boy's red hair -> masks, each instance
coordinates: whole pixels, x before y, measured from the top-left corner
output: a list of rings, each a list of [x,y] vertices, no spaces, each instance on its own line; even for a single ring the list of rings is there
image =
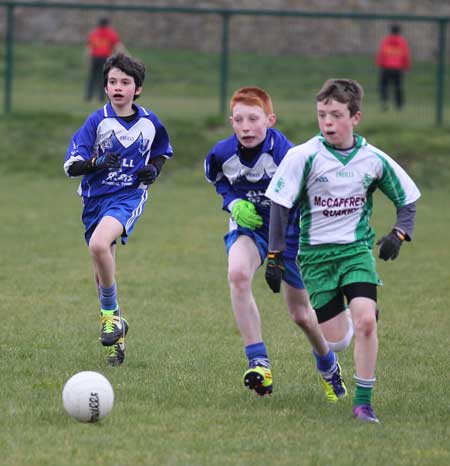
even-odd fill
[[[273,108],[271,99],[268,93],[262,89],[258,87],[244,87],[235,91],[230,101],[230,110],[232,113],[234,106],[238,103],[240,103],[251,106],[258,106],[262,108],[266,115],[273,114]]]

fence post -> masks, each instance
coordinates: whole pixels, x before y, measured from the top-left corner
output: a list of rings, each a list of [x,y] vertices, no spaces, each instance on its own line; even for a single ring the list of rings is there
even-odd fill
[[[4,97],[4,108],[5,114],[10,113],[11,109],[12,80],[13,78],[13,53],[14,31],[13,33],[14,25],[14,6],[8,3],[7,7],[7,25],[5,45],[5,60]]]
[[[446,39],[447,21],[443,19],[439,21],[439,42],[438,46],[439,54],[439,58],[437,70],[437,92],[436,99],[437,97],[436,108],[436,122],[439,127],[443,124],[444,92],[445,79],[446,53]]]
[[[220,79],[220,111],[221,115],[224,115],[226,111],[227,91],[228,87],[228,72],[229,50],[229,23],[230,13],[221,13],[222,21],[222,35],[221,56]]]

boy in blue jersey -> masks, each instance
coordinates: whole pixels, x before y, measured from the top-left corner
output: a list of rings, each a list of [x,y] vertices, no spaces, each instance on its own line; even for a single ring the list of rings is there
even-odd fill
[[[360,84],[350,79],[331,79],[326,81],[317,96],[317,115],[320,134],[289,151],[274,175],[265,194],[271,199],[270,249],[273,260],[266,269],[266,281],[275,293],[281,277],[283,258],[282,252],[289,246],[280,232],[289,220],[291,209],[301,208],[301,230],[299,258],[304,279],[314,307],[322,326],[329,322],[330,327],[324,329],[324,335],[333,325],[331,321],[341,314],[346,300],[350,309],[355,335],[354,358],[356,386],[353,401],[353,417],[359,421],[379,423],[372,406],[372,393],[375,383],[375,372],[378,350],[377,321],[377,286],[381,285],[372,251],[375,233],[370,224],[373,205],[373,194],[378,188],[392,201],[397,211],[397,218],[391,231],[378,241],[380,258],[385,261],[397,259],[403,241],[411,241],[415,222],[416,202],[420,196],[420,191],[404,169],[389,156],[353,132],[361,119],[363,90]]]
[[[104,68],[104,88],[110,102],[89,116],[81,128],[74,134],[67,151],[64,166],[65,174],[71,177],[83,176],[79,189],[83,202],[82,220],[85,227],[85,239],[88,245],[93,264],[101,309],[101,343],[109,348],[108,361],[111,365],[122,365],[125,355],[125,336],[128,330],[128,323],[122,315],[118,304],[115,275],[116,269],[115,252],[118,238],[125,244],[144,208],[148,195],[148,188],[157,178],[166,159],[170,158],[173,153],[166,130],[155,114],[133,103],[142,93],[145,70],[143,63],[123,54],[116,54],[107,59]]]
[[[246,87],[237,90],[231,98],[230,107],[231,112],[230,121],[235,134],[217,143],[208,154],[205,161],[205,172],[207,180],[215,186],[217,193],[223,197],[223,209],[230,214],[229,231],[224,238],[228,255],[228,277],[231,295],[231,300],[236,322],[243,340],[249,368],[244,375],[244,385],[261,395],[271,394],[273,388],[271,366],[266,347],[262,337],[260,316],[252,291],[252,283],[255,272],[262,264],[267,254],[270,216],[270,200],[265,197],[265,191],[279,164],[292,144],[282,133],[272,127],[277,123],[270,97],[264,90],[256,87]],[[284,292],[289,312],[295,323],[301,327],[313,348],[322,382],[329,400],[334,401],[346,395],[346,389],[341,377],[337,357],[329,348],[320,330],[316,316],[311,306],[296,263],[299,233],[298,211],[292,211],[284,234],[288,246],[285,252],[285,267],[283,272]]]

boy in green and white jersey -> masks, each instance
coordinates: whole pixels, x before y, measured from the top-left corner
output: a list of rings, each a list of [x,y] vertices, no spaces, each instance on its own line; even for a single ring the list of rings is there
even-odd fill
[[[266,279],[272,290],[276,290],[283,266],[281,252],[285,249],[283,233],[289,209],[299,202],[301,210],[301,225],[299,259],[305,284],[326,338],[326,323],[337,318],[344,308],[344,296],[349,304],[355,335],[355,346],[354,350],[356,386],[352,412],[359,421],[379,422],[372,408],[371,401],[378,347],[376,314],[377,286],[382,284],[377,274],[372,249],[375,234],[369,223],[373,205],[373,193],[378,187],[397,207],[397,220],[391,232],[379,241],[379,257],[384,260],[395,259],[404,240],[410,241],[414,227],[416,210],[415,203],[420,196],[419,190],[407,173],[389,156],[370,144],[361,136],[354,134],[354,129],[360,121],[363,90],[358,82],[348,79],[333,79],[325,82],[317,97],[317,112],[320,134],[303,144],[290,149],[279,166],[266,192],[266,196],[272,200],[269,240],[269,258],[266,271]]]

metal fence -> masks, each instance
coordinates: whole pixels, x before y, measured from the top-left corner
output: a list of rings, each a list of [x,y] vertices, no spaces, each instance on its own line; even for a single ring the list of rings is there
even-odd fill
[[[216,55],[217,59],[211,61],[213,69],[209,71],[217,76],[215,93],[218,100],[217,110],[221,113],[225,112],[231,82],[239,85],[239,76],[246,72],[241,55],[246,53],[271,54],[278,57],[284,54],[290,56],[291,62],[307,63],[301,72],[305,77],[314,72],[314,67],[320,68],[323,60],[338,56],[346,58],[342,67],[336,69],[336,73],[345,74],[345,66],[357,64],[353,69],[364,70],[364,76],[375,84],[376,69],[373,63],[374,48],[379,38],[386,33],[388,22],[401,22],[407,35],[411,40],[413,56],[416,64],[411,81],[415,83],[411,99],[419,109],[426,104],[433,109],[431,120],[440,125],[444,124],[445,116],[447,33],[450,17],[379,14],[309,12],[293,11],[218,9],[121,5],[94,4],[5,1],[0,1],[0,5],[4,10],[4,67],[3,100],[4,113],[11,113],[13,104],[13,84],[16,77],[15,47],[21,32],[17,27],[16,13],[18,9],[30,11],[50,10],[56,14],[69,10],[87,13],[97,12],[122,13],[143,17],[175,15],[180,23],[195,18],[215,18],[214,33],[209,35],[208,52]],[[256,34],[240,43],[240,33],[251,24],[255,31],[276,29],[277,42],[263,34]],[[271,69],[268,64],[266,71],[259,71],[262,80],[261,74],[281,73],[292,74],[297,72],[299,68],[287,69]],[[322,40],[314,40],[314,30],[321,36]],[[187,42],[191,48],[196,47],[186,38],[183,48]],[[297,47],[288,46],[292,41],[296,41]],[[39,42],[39,37],[34,37],[34,42]],[[160,41],[158,47],[164,48]],[[322,83],[316,82],[316,88]]]

